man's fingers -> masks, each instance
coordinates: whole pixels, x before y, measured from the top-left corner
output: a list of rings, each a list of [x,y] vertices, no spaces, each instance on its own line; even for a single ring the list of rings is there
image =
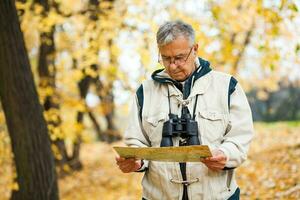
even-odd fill
[[[222,168],[225,166],[225,162],[204,162],[204,164],[208,167],[212,167],[210,166]]]
[[[118,156],[116,156],[115,159],[117,162],[120,162],[125,160],[125,158]]]
[[[211,166],[221,166],[225,164],[226,163],[218,162],[204,162],[204,164]]]
[[[222,156],[217,156],[219,157],[213,157],[209,160],[212,161],[217,161],[215,162],[221,161],[225,161],[226,159],[226,158]]]
[[[210,157],[205,159],[205,160],[210,161],[221,161],[226,160],[226,157],[222,155],[215,155],[217,156]]]
[[[134,162],[135,162],[135,159],[133,158],[126,158],[128,159],[120,157],[118,158],[116,158],[117,164],[127,163]]]
[[[205,163],[216,163],[225,164],[226,162],[226,160],[208,160],[206,161],[202,161]]]
[[[131,172],[132,166],[127,166],[129,165],[125,166],[122,166],[118,167],[122,170],[121,171],[126,173]]]
[[[224,161],[212,161],[208,160],[206,161],[202,161],[203,163],[208,164],[224,164],[227,162],[223,160]]]
[[[134,161],[135,162],[125,162],[119,165],[122,166],[124,168],[133,168],[138,166],[138,163]]]
[[[210,169],[214,171],[218,171],[223,169],[224,168],[226,163],[226,159],[224,157],[220,156],[215,156],[217,157],[212,158],[214,157],[203,159],[201,159],[201,163],[202,162]]]
[[[132,166],[132,163],[123,163],[118,165],[120,166],[118,167],[123,168],[129,168],[127,167]]]
[[[119,168],[120,168],[122,172],[126,173],[133,172],[139,169],[140,167],[141,166],[137,163],[130,163],[132,164],[120,165]]]
[[[127,158],[116,157],[117,164],[122,172],[125,173],[133,172],[137,170],[141,167],[141,161],[139,160],[134,159],[136,158],[129,158],[125,159]]]
[[[133,163],[122,163],[124,164],[120,164],[119,167],[122,171],[126,170],[125,171],[132,169],[130,168],[134,168],[135,164]]]

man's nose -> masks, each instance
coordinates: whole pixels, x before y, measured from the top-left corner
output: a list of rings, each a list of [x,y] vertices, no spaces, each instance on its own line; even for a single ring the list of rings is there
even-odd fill
[[[174,61],[170,63],[169,66],[170,69],[173,70],[176,68],[177,68],[177,66]]]

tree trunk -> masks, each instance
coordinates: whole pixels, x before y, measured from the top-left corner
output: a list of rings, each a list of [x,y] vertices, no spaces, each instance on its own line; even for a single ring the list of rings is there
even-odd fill
[[[90,118],[92,123],[93,123],[94,128],[99,139],[102,140],[101,138],[102,134],[101,128],[96,118],[92,112],[93,111],[89,111],[88,114]]]
[[[99,84],[101,89],[101,85],[103,91],[99,93],[99,96],[106,108],[105,114],[105,118],[107,123],[107,129],[105,134],[106,134],[109,140],[108,142],[112,142],[120,140],[121,138],[120,134],[117,129],[114,122],[115,114],[114,96],[113,91],[113,81],[110,80],[104,87],[103,84]],[[110,61],[113,65],[117,65],[117,59],[112,50],[113,41],[111,38],[108,42],[110,54]],[[111,74],[113,80],[117,79],[115,74]]]
[[[48,125],[49,125],[53,128],[49,130],[49,134],[56,134],[51,130],[60,130],[61,133],[63,131],[60,127],[61,124],[60,109],[59,103],[57,102],[58,96],[56,90],[55,75],[56,77],[55,58],[55,51],[54,34],[55,26],[53,25],[50,30],[50,32],[44,32],[40,33],[40,44],[38,60],[38,73],[40,78],[39,87],[45,91],[49,88],[51,88],[53,92],[52,94],[48,94],[43,101],[44,110],[47,112],[49,111],[53,114],[50,115],[56,115],[56,117],[47,121]],[[50,141],[56,146],[60,155],[59,158],[54,158],[59,168],[60,175],[64,175],[64,167],[68,162],[68,157],[66,148],[63,136],[63,134],[59,137],[55,137],[54,141]],[[46,17],[48,12],[50,8],[48,0],[36,0],[33,2],[40,5],[44,8],[42,13],[43,17]],[[53,119],[58,119],[54,121]]]
[[[114,113],[115,109],[114,100],[114,96],[112,92],[113,88],[112,84],[107,84],[105,88],[102,88],[102,91],[98,94],[100,99],[101,99],[102,103],[103,106],[105,111],[104,116],[106,120],[107,125],[107,129],[106,130],[102,135],[102,140],[109,142],[109,143],[117,141],[122,139],[115,125],[114,120]],[[101,89],[97,89],[100,91]]]
[[[40,106],[37,93],[35,86],[32,73],[18,19],[14,1],[10,0],[1,0],[0,3],[0,94],[1,101],[4,111],[12,147],[17,174],[17,180],[19,187],[19,191],[13,191],[11,198],[15,200],[54,200],[58,199],[58,191],[54,160],[50,146],[50,140],[47,131],[47,126],[43,116],[41,104]]]

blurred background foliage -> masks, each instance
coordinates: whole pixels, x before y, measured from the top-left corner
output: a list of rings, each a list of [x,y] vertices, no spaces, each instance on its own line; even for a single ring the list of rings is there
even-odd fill
[[[113,158],[109,143],[119,141],[122,137],[122,132],[126,126],[126,118],[130,97],[143,80],[150,77],[152,70],[162,67],[157,64],[157,52],[155,34],[159,26],[166,20],[181,19],[191,24],[196,31],[196,38],[199,45],[199,56],[210,61],[213,68],[233,74],[243,86],[247,93],[252,110],[254,120],[271,122],[280,121],[294,121],[278,125],[283,129],[283,137],[294,137],[295,130],[299,130],[300,108],[300,13],[300,2],[296,0],[212,0],[201,1],[193,0],[140,1],[132,0],[17,0],[16,5],[41,104],[44,108],[44,115],[46,119],[59,174],[61,178],[60,189],[63,197],[67,198],[69,193],[66,188],[67,180],[75,176],[83,167],[93,174],[91,161],[95,160],[93,167],[99,171],[108,170],[107,166],[114,165]],[[18,189],[17,185],[13,180],[16,176],[3,111],[0,106],[0,195],[8,199],[11,189]],[[111,199],[131,199],[140,192],[131,194],[131,185],[135,190],[140,175],[130,175],[128,188],[119,196],[111,194]],[[118,188],[119,184],[127,184],[123,174],[123,180],[112,182],[108,180],[94,183],[100,188],[102,184],[112,185],[109,189]],[[259,130],[272,132],[267,123],[258,123]],[[299,195],[299,177],[291,185],[297,189]],[[251,193],[251,186],[248,186],[249,192],[245,196],[253,197],[259,193]],[[253,151],[266,150],[261,145],[257,145]],[[91,174],[97,178],[102,175]],[[106,149],[102,151],[96,150],[97,148]],[[70,186],[69,190],[77,187]],[[287,190],[283,187],[278,190]],[[78,199],[88,199],[83,197]]]

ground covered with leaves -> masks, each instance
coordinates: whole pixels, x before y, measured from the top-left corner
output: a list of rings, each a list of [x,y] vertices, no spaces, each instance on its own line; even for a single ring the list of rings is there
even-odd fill
[[[300,122],[294,122],[290,123],[274,123],[270,124],[262,123],[256,123],[255,128],[256,132],[255,137],[250,149],[249,158],[237,171],[237,180],[241,189],[241,199],[300,199]],[[116,166],[114,158],[115,154],[111,146],[118,145],[122,143],[110,145],[103,143],[94,143],[90,144],[85,144],[82,149],[81,156],[84,166],[83,171],[75,172],[59,180],[60,199],[67,200],[98,199],[125,200],[140,199],[141,195],[141,183],[142,173],[122,174]],[[9,199],[9,190],[15,186],[10,180],[13,175],[9,174],[11,171],[8,166],[1,166],[0,173],[0,195],[4,200]]]
[[[255,137],[250,149],[249,158],[237,171],[237,179],[241,189],[241,199],[300,199],[300,123],[274,123],[270,124],[262,123],[256,123],[255,128],[256,132]],[[143,174],[124,174],[120,173],[115,164],[113,151],[111,149],[111,145],[103,144],[94,144],[85,146],[82,157],[85,163],[85,169],[81,172],[75,174],[60,181],[61,199],[140,199],[141,191],[140,182]]]
[[[59,181],[60,195],[62,200],[83,200],[87,199],[92,200],[96,199],[117,200],[125,200],[140,199],[141,193],[141,187],[140,185],[142,177],[142,173],[123,174],[117,166],[114,158],[115,156],[112,146],[104,143],[94,143],[85,145],[82,150],[81,158],[83,162],[84,168],[82,171],[74,173],[64,178]],[[120,145],[121,143],[115,144],[113,145]]]
[[[256,124],[255,128],[256,130],[256,134],[250,150],[249,158],[237,171],[237,179],[242,191],[242,199],[300,199],[300,123],[294,122],[292,123]]]

